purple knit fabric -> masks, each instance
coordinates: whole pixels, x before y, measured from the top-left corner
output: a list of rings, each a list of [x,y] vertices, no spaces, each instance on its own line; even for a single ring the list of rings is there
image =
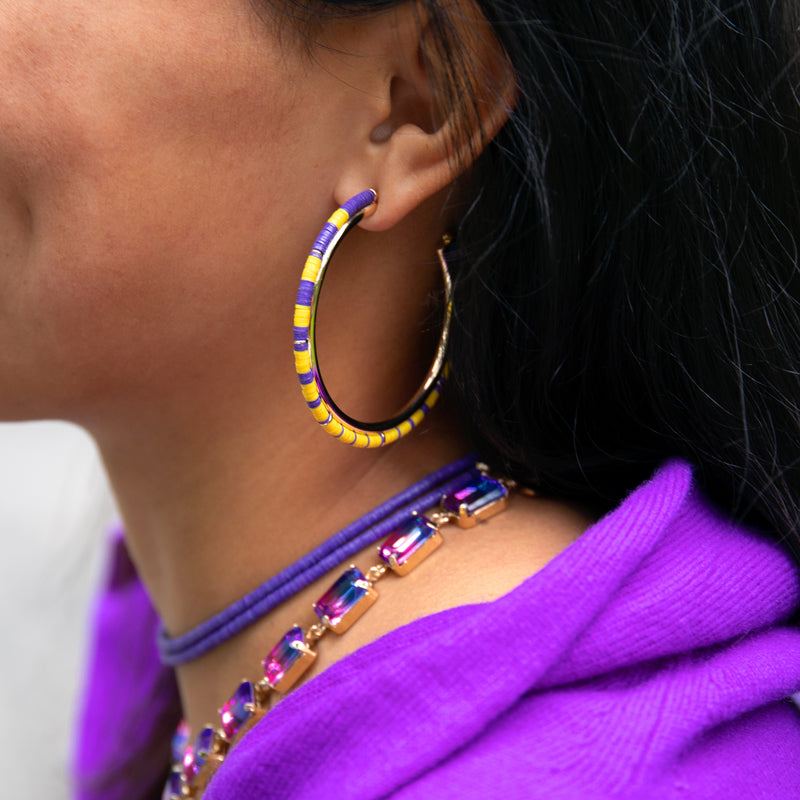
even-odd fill
[[[160,665],[155,643],[158,618],[129,558],[120,530],[114,530],[112,538],[111,565],[107,587],[95,608],[94,639],[75,758],[76,796],[96,800],[131,800],[160,797],[165,760],[172,734],[180,718],[179,699],[173,671]]]
[[[494,602],[461,607],[418,620],[355,652],[287,696],[230,754],[205,793],[205,800],[261,800],[265,798],[505,798],[800,798],[800,711],[786,699],[800,689],[800,630],[786,623],[800,604],[800,577],[780,547],[725,520],[692,489],[690,468],[677,461],[666,466],[552,562],[513,591]],[[126,688],[131,696],[122,709],[105,702],[85,715],[77,794],[81,800],[144,796],[129,783],[117,793],[91,793],[84,778],[112,768],[123,756],[92,734],[92,727],[114,724],[123,731],[131,723],[123,715],[153,693],[134,679]],[[108,643],[97,654],[92,681],[111,685],[103,655]],[[149,783],[143,762],[138,787]],[[138,714],[153,715],[159,710],[152,705]],[[131,627],[115,634],[129,641]],[[151,669],[159,669],[153,645]]]

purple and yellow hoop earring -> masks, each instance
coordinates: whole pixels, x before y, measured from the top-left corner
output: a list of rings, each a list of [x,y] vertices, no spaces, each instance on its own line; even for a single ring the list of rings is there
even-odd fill
[[[320,291],[328,265],[339,243],[349,230],[376,210],[378,199],[376,190],[369,189],[354,196],[332,214],[320,232],[304,265],[294,311],[294,347],[295,363],[303,396],[315,419],[328,433],[348,445],[364,448],[381,447],[398,440],[416,427],[438,400],[449,372],[446,356],[452,313],[452,286],[444,251],[449,241],[449,236],[437,252],[444,282],[444,316],[441,334],[434,361],[419,390],[403,410],[391,419],[373,423],[357,421],[339,409],[326,389],[318,365],[315,333],[316,315]]]

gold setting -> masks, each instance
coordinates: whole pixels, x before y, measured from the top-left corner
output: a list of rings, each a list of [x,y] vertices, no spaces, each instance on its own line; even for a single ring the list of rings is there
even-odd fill
[[[231,748],[264,717],[276,693],[283,694],[291,690],[315,662],[318,652],[313,648],[330,630],[340,635],[350,629],[379,598],[373,584],[392,572],[399,577],[409,574],[445,542],[440,530],[447,524],[454,523],[461,528],[472,528],[506,509],[509,501],[509,490],[519,489],[514,482],[494,477],[503,489],[503,496],[470,514],[463,503],[456,515],[441,508],[425,516],[436,529],[426,542],[401,565],[392,557],[388,566],[383,560],[367,569],[364,580],[354,581],[356,586],[365,589],[365,593],[334,627],[327,616],[304,630],[304,641],[294,641],[291,646],[300,653],[300,657],[274,685],[265,677],[253,684],[255,703],[244,706],[253,715],[243,723],[235,735],[228,740],[221,728],[215,730],[214,738],[205,762],[190,785],[184,781],[180,798],[200,799],[209,782]],[[488,467],[478,463],[477,468],[489,478]],[[528,490],[520,490],[527,494],[534,494]],[[295,623],[292,628],[303,628]]]
[[[365,594],[341,617],[338,623],[334,624],[327,615],[321,618],[322,624],[329,630],[340,635],[348,631],[364,614],[377,600],[379,595],[369,580],[356,580],[353,585],[365,590]]]
[[[287,693],[294,685],[313,664],[317,656],[317,652],[303,642],[293,642],[291,646],[295,650],[300,652],[300,657],[282,676],[275,684],[268,683],[273,690],[280,693]],[[300,627],[298,624],[291,627]]]
[[[418,566],[443,544],[444,540],[437,527],[432,535],[413,553],[409,557],[402,565],[398,563],[396,558],[393,554],[389,560],[389,566],[394,573],[399,576],[404,576],[410,572]]]
[[[496,479],[503,490],[503,496],[483,506],[473,513],[469,512],[467,504],[460,504],[457,515],[449,515],[452,521],[459,527],[465,529],[473,528],[479,523],[487,520],[499,513],[503,511],[508,507],[509,489],[512,487],[510,482],[503,480]],[[488,468],[483,465],[479,465],[484,473],[488,474]]]

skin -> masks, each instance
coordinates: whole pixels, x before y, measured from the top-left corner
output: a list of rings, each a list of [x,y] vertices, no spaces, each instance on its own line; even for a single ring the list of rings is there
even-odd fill
[[[422,327],[430,294],[440,287],[434,252],[450,224],[454,160],[465,166],[480,143],[502,125],[514,92],[494,92],[468,148],[454,154],[451,135],[458,120],[437,115],[428,65],[420,53],[418,20],[406,6],[382,17],[328,25],[311,55],[295,40],[254,19],[248,0],[63,0],[45,5],[31,0],[0,0],[0,287],[0,417],[4,419],[63,418],[84,426],[98,442],[127,530],[130,550],[169,632],[180,634],[253,588],[385,498],[470,449],[455,420],[439,407],[421,431],[388,449],[364,452],[344,447],[316,427],[299,395],[289,338],[294,295],[307,248],[331,210],[368,185],[381,197],[377,212],[345,240],[327,278],[319,332],[327,378],[342,406],[368,419],[381,418],[405,402],[427,367]],[[326,647],[318,669],[402,623],[451,606],[497,597],[540,568],[578,536],[589,522],[581,513],[549,501],[518,498],[508,513],[451,544],[404,583],[385,581],[381,600],[352,632]],[[211,654],[177,670],[185,711],[195,729],[210,719],[243,675],[257,679],[264,651],[296,620],[309,624],[308,607],[327,578]],[[484,62],[501,78],[497,53],[489,43]]]

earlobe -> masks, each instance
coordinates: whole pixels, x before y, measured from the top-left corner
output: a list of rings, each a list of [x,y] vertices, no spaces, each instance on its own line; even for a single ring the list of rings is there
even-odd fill
[[[390,113],[374,124],[355,161],[345,169],[335,190],[336,201],[340,204],[367,186],[375,187],[380,198],[377,212],[360,224],[366,230],[379,231],[391,229],[419,205],[449,185],[470,166],[509,118],[516,100],[516,83],[513,70],[490,26],[470,0],[453,5],[451,30],[455,39],[449,51],[461,54],[456,63],[444,64],[434,57],[426,55],[426,48],[437,54],[442,48],[427,46],[430,28],[414,9],[407,6],[397,12],[407,16],[397,27],[387,57],[391,59],[391,76],[384,80],[385,106]]]

